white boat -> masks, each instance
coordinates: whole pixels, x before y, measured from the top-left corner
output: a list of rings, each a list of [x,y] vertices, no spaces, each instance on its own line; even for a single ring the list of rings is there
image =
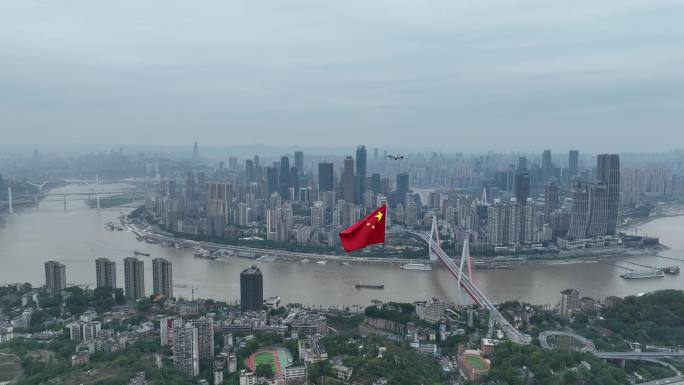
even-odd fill
[[[664,272],[661,270],[653,270],[651,271],[633,271],[622,274],[621,277],[625,279],[643,279],[656,278],[660,278],[664,277]]]
[[[407,263],[400,266],[402,269],[409,270],[430,271],[432,270],[432,267],[429,265],[417,263]]]
[[[306,259],[301,260],[301,263],[309,263],[310,261],[311,260],[304,258]]]
[[[317,264],[321,265],[325,265],[327,262],[324,260],[320,260],[316,262]]]

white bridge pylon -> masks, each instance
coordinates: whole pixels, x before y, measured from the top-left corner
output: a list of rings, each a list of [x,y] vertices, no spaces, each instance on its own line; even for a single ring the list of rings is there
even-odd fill
[[[430,233],[429,242],[428,248],[430,261],[435,262],[439,258],[433,250],[433,245],[440,246],[441,243],[439,237],[439,231],[437,221],[437,217],[433,215],[432,220],[432,224]]]
[[[472,272],[470,264],[469,245],[469,236],[464,241],[460,263],[459,269],[458,282],[458,286],[460,293],[460,301],[461,305],[467,305],[467,297],[461,285],[461,281],[464,274],[464,265],[467,260],[468,264],[468,277],[472,282]]]

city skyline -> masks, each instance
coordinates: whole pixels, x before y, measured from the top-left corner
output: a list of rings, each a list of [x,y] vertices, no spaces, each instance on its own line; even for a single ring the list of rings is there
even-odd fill
[[[9,0],[0,9],[0,385],[80,384],[85,385],[504,385],[684,385],[684,129],[684,49],[684,0],[472,1],[247,1],[119,0],[114,2]]]

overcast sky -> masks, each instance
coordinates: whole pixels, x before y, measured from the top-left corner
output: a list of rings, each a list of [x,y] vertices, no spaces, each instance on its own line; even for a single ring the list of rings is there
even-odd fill
[[[0,0],[0,147],[53,147],[62,145],[125,144],[189,145],[194,141],[213,146],[252,144],[340,147],[358,144],[445,149],[457,151],[555,149],[579,148],[588,151],[650,151],[684,147],[684,0],[446,0],[442,1],[318,0],[231,1],[83,0]]]

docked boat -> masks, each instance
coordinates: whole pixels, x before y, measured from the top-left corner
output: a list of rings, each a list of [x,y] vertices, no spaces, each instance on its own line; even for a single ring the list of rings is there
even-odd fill
[[[433,269],[430,265],[418,263],[407,263],[400,266],[402,269],[409,270],[430,271]]]
[[[680,267],[678,266],[668,266],[663,269],[663,271],[664,273],[670,275],[675,275],[680,273]]]
[[[327,262],[324,260],[320,260],[316,262],[317,264],[321,265],[325,265]]]
[[[218,256],[208,253],[196,253],[193,255],[197,258],[206,259],[215,260],[219,257]]]
[[[137,250],[136,251],[135,249],[134,254],[140,256],[145,256],[149,257],[150,255],[150,253],[141,252]]]
[[[370,284],[358,283],[354,286],[358,289],[380,289],[380,290],[384,289],[384,284]]]
[[[311,260],[304,258],[306,259],[301,260],[301,263],[309,263],[310,261]]]
[[[647,271],[632,271],[622,274],[621,277],[625,279],[640,279],[659,278],[664,277],[664,272],[661,270],[651,270]]]

